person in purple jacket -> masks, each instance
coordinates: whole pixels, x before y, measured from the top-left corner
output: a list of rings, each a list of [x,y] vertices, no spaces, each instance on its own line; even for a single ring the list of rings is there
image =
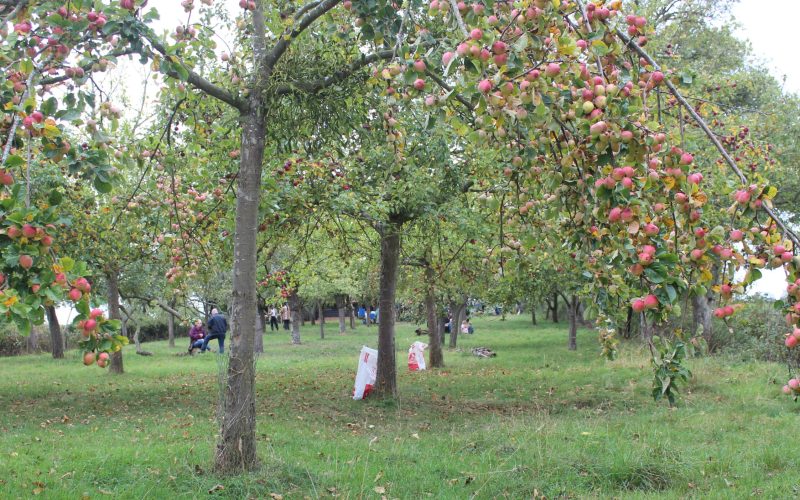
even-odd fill
[[[192,353],[193,348],[202,348],[204,339],[206,335],[205,329],[200,319],[196,319],[194,323],[189,332],[190,341],[189,352]]]

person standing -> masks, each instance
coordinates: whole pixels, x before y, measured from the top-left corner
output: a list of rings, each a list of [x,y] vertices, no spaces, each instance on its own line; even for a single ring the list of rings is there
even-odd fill
[[[281,318],[283,322],[283,328],[288,331],[290,329],[291,313],[288,304],[283,304],[281,311]]]
[[[224,316],[219,313],[218,309],[213,308],[211,312],[211,317],[208,324],[209,335],[205,337],[201,348],[201,352],[208,350],[208,344],[211,340],[216,338],[218,340],[219,350],[220,354],[224,353],[224,342],[228,326],[227,321]]]
[[[275,330],[275,331],[279,330],[277,315],[278,316],[277,308],[273,304],[270,309],[270,327],[271,331]]]

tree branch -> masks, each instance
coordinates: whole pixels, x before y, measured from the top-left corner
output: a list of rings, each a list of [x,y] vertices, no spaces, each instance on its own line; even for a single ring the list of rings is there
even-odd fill
[[[121,292],[120,297],[125,300],[132,299],[137,299],[146,302],[147,304],[151,304],[155,303],[159,307],[165,311],[177,317],[177,318],[182,321],[186,319],[176,310],[168,305],[164,303],[159,299],[148,297],[141,296],[137,295],[123,295]]]
[[[442,88],[448,92],[452,92],[453,88],[446,83],[442,78],[428,69],[424,72],[438,85]],[[470,102],[465,99],[462,95],[456,93],[455,98],[466,107],[469,111],[474,111],[474,108]]]
[[[725,161],[737,176],[743,185],[747,185],[748,181],[746,177],[714,133],[705,121],[695,110],[693,106],[686,100],[675,86],[670,80],[665,78],[664,83],[670,92],[687,111],[719,152]],[[615,29],[616,34],[624,43],[628,47],[644,59],[657,70],[661,70],[660,66],[647,52],[619,29]],[[796,246],[800,246],[800,238],[791,230],[786,225],[776,213],[765,204],[761,207],[781,229],[784,233]]]
[[[238,96],[231,93],[227,90],[212,83],[201,76],[189,68],[174,56],[168,55],[165,47],[157,40],[149,34],[144,37],[159,54],[184,67],[188,73],[187,83],[198,89],[206,94],[219,100],[233,107],[241,112],[246,112],[246,103]],[[178,73],[171,71],[167,73],[171,78],[180,79]]]
[[[47,78],[40,80],[39,83],[41,85],[51,85],[65,81],[71,78],[65,75],[61,75],[55,77]],[[138,53],[136,50],[129,48],[110,52],[106,57],[113,57],[115,58],[127,55]],[[87,73],[92,67],[92,63],[88,63],[80,67]]]
[[[278,61],[288,48],[292,41],[296,38],[320,17],[335,7],[341,0],[318,0],[301,8],[294,17],[294,24],[283,32],[278,41],[270,52],[265,56],[263,70],[270,73]]]
[[[303,82],[292,82],[280,85],[274,90],[275,95],[284,95],[299,91],[310,93],[315,93],[345,80],[361,69],[374,62],[381,60],[388,60],[394,57],[394,53],[391,49],[378,52],[363,56],[358,60],[348,65],[343,69],[338,71],[327,77],[315,80]]]

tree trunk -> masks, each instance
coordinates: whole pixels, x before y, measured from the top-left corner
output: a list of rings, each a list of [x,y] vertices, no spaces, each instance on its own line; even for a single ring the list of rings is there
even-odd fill
[[[142,351],[141,346],[140,335],[141,324],[137,323],[133,338],[134,343],[135,345],[136,353],[141,353]]]
[[[376,386],[376,393],[379,397],[388,398],[397,398],[395,336],[394,337],[395,316],[394,311],[400,248],[401,247],[399,225],[393,224],[390,216],[390,223],[380,228],[380,253],[379,308],[380,316],[378,328],[378,360]]]
[[[323,305],[322,301],[319,301],[318,304],[319,323],[320,329],[320,339],[324,339],[325,337],[325,323]]]
[[[255,469],[258,464],[256,449],[255,383],[254,348],[256,299],[256,241],[263,156],[265,144],[265,122],[262,112],[262,103],[256,90],[251,95],[251,112],[242,116],[242,140],[236,204],[231,322],[231,342],[227,381],[221,396],[220,407],[220,435],[215,454],[215,468],[218,473],[229,474]]]
[[[52,305],[45,306],[45,310],[50,334],[51,346],[51,351],[53,359],[64,359],[64,339],[56,313],[56,308]]]
[[[536,310],[536,306],[532,304],[531,309],[531,313],[532,323],[533,325],[537,325]]]
[[[435,275],[433,267],[428,264],[425,268],[426,294],[425,297],[425,304],[427,315],[427,325],[429,333],[430,366],[436,368],[440,368],[444,367],[442,344],[441,340],[444,334],[443,328],[440,328],[440,323],[438,319],[435,294],[434,283]]]
[[[626,320],[623,326],[618,326],[618,333],[621,337],[625,339],[629,339],[632,337],[633,317],[633,310],[629,305],[627,308]]]
[[[347,308],[349,319],[350,329],[355,331],[356,326],[355,307],[354,309],[352,299],[348,296],[348,304]]]
[[[454,349],[457,347],[457,341],[460,331],[460,325],[466,308],[465,304],[453,301],[450,304],[450,309],[452,317],[451,319],[450,334],[449,348]]]
[[[38,352],[38,335],[35,329],[32,329],[26,339],[26,347],[27,353],[31,354]]]
[[[118,273],[116,270],[109,270],[106,274],[107,279],[109,319],[114,319],[121,320],[120,306],[119,302]],[[120,374],[124,373],[122,349],[111,354],[111,360],[109,370],[111,373]]]
[[[559,322],[558,317],[558,293],[554,291],[553,295],[552,314],[552,319],[553,323],[557,323]]]
[[[339,325],[339,333],[343,335],[346,331],[346,311],[345,306],[346,296],[341,294],[336,294],[335,298],[337,309]]]
[[[172,313],[168,313],[168,333],[169,347],[174,349],[175,345],[175,317]],[[174,308],[175,301],[170,301],[168,306]]]
[[[299,297],[298,296],[297,301],[299,314],[300,326],[303,327],[305,326],[305,304],[301,301]]]
[[[259,303],[256,311],[255,328],[254,349],[254,353],[259,353],[259,354],[264,352],[263,341],[263,336],[265,332],[265,311]]]
[[[640,317],[640,323],[641,327],[640,329],[641,337],[643,341],[647,342],[651,340],[653,336],[653,327],[647,323],[645,313],[639,313]]]
[[[702,335],[708,346],[710,352],[713,348],[712,343],[712,327],[713,323],[712,318],[712,305],[714,298],[712,294],[708,294],[703,296],[692,296],[694,332],[696,334],[699,328],[702,328]]]
[[[291,315],[291,332],[292,344],[297,345],[301,344],[300,334],[300,330],[302,313],[299,298],[295,290],[288,295],[288,303]]]
[[[568,348],[573,351],[577,350],[577,328],[579,308],[579,303],[577,295],[572,295],[571,299],[571,303],[568,303],[569,307],[569,319],[570,323],[569,332],[569,339]]]

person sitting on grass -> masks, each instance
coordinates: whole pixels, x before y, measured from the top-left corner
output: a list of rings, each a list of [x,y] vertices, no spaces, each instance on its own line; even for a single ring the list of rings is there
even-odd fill
[[[190,342],[189,349],[189,353],[192,354],[195,348],[202,348],[204,338],[206,335],[205,329],[200,319],[195,319],[193,324],[189,332]]]
[[[473,334],[474,330],[471,324],[469,319],[464,319],[462,322],[460,329],[462,334]]]

